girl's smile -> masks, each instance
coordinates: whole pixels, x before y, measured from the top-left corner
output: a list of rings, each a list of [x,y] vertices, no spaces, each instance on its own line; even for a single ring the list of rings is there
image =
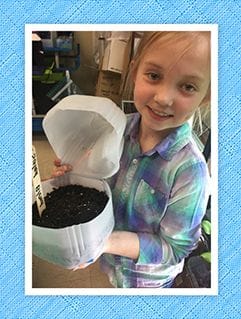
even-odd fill
[[[134,101],[137,109],[141,116],[141,125],[143,133],[159,136],[160,139],[175,128],[180,126],[188,120],[199,106],[204,102],[208,91],[210,80],[209,45],[209,40],[203,35],[198,38],[184,38],[173,41],[165,46],[162,42],[157,41],[148,48],[145,54],[142,58],[134,75]]]
[[[153,117],[154,120],[159,121],[167,120],[169,118],[173,117],[173,115],[165,112],[158,109],[151,108],[151,107],[147,105],[148,106],[146,106],[148,110],[151,117]]]

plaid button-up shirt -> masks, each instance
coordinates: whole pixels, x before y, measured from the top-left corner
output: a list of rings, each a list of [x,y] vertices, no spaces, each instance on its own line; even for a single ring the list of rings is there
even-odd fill
[[[185,257],[195,248],[200,236],[200,224],[205,213],[209,191],[209,176],[206,162],[191,136],[191,129],[187,123],[177,128],[159,144],[150,151],[142,154],[138,139],[138,133],[140,117],[138,113],[129,116],[124,136],[125,140],[123,153],[121,158],[119,172],[109,181],[112,189],[115,223],[115,229],[129,231],[137,233],[140,243],[139,260],[133,260],[125,257],[108,254],[104,254],[101,258],[101,269],[107,273],[112,284],[116,287],[130,288],[153,287],[165,287],[165,284],[172,280],[182,271]]]

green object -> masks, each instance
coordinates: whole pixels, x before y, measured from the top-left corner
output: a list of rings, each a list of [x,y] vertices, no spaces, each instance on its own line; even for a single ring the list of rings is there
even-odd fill
[[[55,73],[53,72],[53,68],[55,64],[55,62],[53,62],[50,66],[45,69],[43,74],[39,75],[33,75],[33,80],[36,81],[40,81],[43,83],[49,84],[53,84],[59,81],[64,79],[65,78],[65,74],[62,72]]]
[[[203,220],[202,223],[202,227],[204,232],[208,235],[212,234],[211,233],[211,223],[207,220]]]
[[[205,252],[200,255],[206,262],[211,263],[211,252],[209,251],[207,252]]]
[[[65,76],[63,72],[59,73],[55,73],[47,72],[47,74],[45,70],[45,73],[41,75],[33,75],[33,80],[36,81],[40,81],[44,83],[54,83],[64,79]]]
[[[205,234],[209,236],[211,235],[211,224],[209,220],[204,219],[202,222],[202,229]],[[205,252],[204,252],[201,254],[200,255],[206,262],[211,263],[211,252],[209,251]]]

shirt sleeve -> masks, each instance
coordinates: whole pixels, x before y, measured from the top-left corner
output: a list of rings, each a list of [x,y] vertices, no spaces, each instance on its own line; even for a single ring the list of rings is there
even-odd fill
[[[202,220],[205,214],[209,193],[209,176],[206,163],[196,163],[190,166],[179,169],[174,182],[166,211],[160,223],[159,231],[154,234],[143,232],[138,233],[140,244],[140,248],[139,257],[135,264],[159,264],[174,265],[178,263],[184,258],[188,256],[192,250],[196,248],[201,233],[200,226]]]

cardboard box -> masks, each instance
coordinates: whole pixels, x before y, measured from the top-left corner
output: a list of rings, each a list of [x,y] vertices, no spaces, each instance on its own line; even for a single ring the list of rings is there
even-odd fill
[[[123,40],[117,39],[113,38],[115,39],[110,40],[107,45],[105,49],[103,60],[101,68],[104,71],[110,71],[115,72],[121,74],[123,69],[125,51],[127,46],[128,41],[124,39]]]
[[[97,83],[96,92],[96,96],[100,96],[109,98],[118,105],[120,105],[121,98],[119,93],[121,81],[121,76],[120,74],[107,71],[99,71],[98,81]]]
[[[122,99],[131,99],[132,97],[132,92],[133,88],[132,85],[132,81],[130,81],[130,76],[129,72],[130,64],[133,54],[133,36],[130,36],[125,50],[123,61],[123,68],[121,76],[121,82],[119,94],[121,95]]]

